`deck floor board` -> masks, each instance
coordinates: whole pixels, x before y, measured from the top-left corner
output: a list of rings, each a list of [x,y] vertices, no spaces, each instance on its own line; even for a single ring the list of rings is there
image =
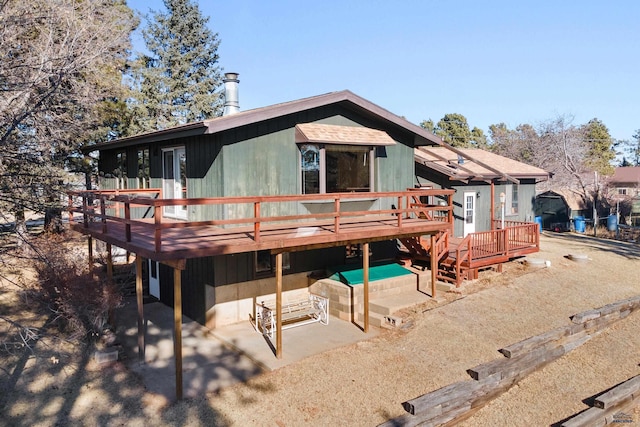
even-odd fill
[[[350,243],[369,242],[393,239],[400,237],[425,235],[449,228],[449,224],[438,221],[430,221],[422,219],[403,219],[399,227],[397,217],[372,217],[355,218],[341,221],[338,233],[335,232],[333,221],[292,222],[263,225],[256,240],[253,227],[241,227],[225,228],[209,225],[169,228],[161,229],[161,252],[155,250],[155,231],[152,221],[131,225],[131,240],[127,243],[124,223],[113,221],[106,221],[107,232],[103,234],[103,222],[90,222],[86,228],[83,223],[73,223],[72,229],[157,261],[257,251],[262,250],[292,251],[305,249],[343,245]]]

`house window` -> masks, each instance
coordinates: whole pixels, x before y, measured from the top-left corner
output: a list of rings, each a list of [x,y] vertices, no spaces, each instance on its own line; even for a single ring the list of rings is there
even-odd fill
[[[627,189],[625,188],[618,188],[618,195],[622,195],[625,196],[627,195]]]
[[[128,184],[127,169],[127,155],[126,150],[116,152],[116,167],[113,172],[113,174],[117,181],[117,185],[116,188],[121,189],[126,189]]]
[[[506,186],[505,192],[506,196],[506,202],[505,207],[506,215],[518,215],[519,204],[518,206],[519,199],[518,194],[519,190],[517,184],[515,185],[510,184]]]
[[[138,188],[150,188],[150,181],[149,158],[149,148],[144,149],[139,149],[137,155],[137,164],[138,170],[137,174],[138,184]]]
[[[361,258],[362,248],[361,244],[347,244],[345,247],[345,257],[347,261],[349,260],[353,260]]]
[[[465,201],[465,223],[469,224],[473,224],[474,222],[474,206],[475,200],[473,195],[469,196],[466,196]]]
[[[372,160],[374,156],[372,148],[368,146],[340,145],[331,145],[301,144],[300,148],[301,158],[301,177],[303,194],[310,194],[344,192],[367,192],[372,191],[373,164]]]
[[[300,146],[302,179],[302,194],[315,194],[320,193],[320,151],[318,146],[314,145],[305,144]]]
[[[261,274],[271,274],[275,272],[275,256],[271,254],[269,250],[256,251],[255,265],[255,269],[256,273]],[[283,270],[290,270],[290,255],[287,251],[282,254],[282,266]]]

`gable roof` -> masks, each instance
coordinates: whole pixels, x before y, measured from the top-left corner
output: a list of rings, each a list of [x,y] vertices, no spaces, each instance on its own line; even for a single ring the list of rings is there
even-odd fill
[[[613,175],[609,179],[609,183],[621,185],[622,184],[628,184],[633,186],[637,185],[640,186],[640,167],[616,167]]]
[[[273,105],[239,112],[231,115],[223,116],[161,130],[82,147],[82,151],[86,153],[96,150],[118,148],[144,143],[148,143],[197,135],[213,134],[242,126],[317,108],[334,104],[342,105],[364,116],[379,120],[402,128],[414,134],[414,142],[415,146],[428,145],[445,145],[442,139],[423,128],[414,124],[399,116],[347,90],[343,90]]]
[[[467,181],[473,180],[477,181],[497,179],[505,179],[513,182],[523,178],[534,179],[538,182],[549,178],[549,172],[542,169],[477,148],[458,148],[454,150],[444,147],[419,147],[414,150],[415,161],[441,173],[447,176],[452,180]]]

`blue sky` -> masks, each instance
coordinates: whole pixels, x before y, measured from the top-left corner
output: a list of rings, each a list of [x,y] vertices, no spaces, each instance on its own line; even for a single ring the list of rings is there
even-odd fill
[[[342,0],[245,0],[203,0],[198,2],[203,15],[210,17],[209,27],[220,37],[220,64],[224,70],[240,73],[240,108],[245,110],[339,90],[347,89],[416,124],[429,117],[436,122],[447,113],[463,113],[472,128],[478,126],[487,134],[489,125],[503,122],[511,129],[522,123],[536,124],[563,115],[573,116],[576,126],[598,117],[609,129],[612,137],[619,140],[630,139],[640,125],[640,1],[626,1],[516,1]],[[129,6],[143,14],[164,8],[162,0],[128,0]],[[134,36],[134,46],[142,48],[141,36]]]

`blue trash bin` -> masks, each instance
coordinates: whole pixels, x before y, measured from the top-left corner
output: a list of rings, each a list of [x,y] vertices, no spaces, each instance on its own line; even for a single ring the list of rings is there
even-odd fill
[[[539,231],[542,232],[543,227],[543,223],[542,216],[535,216],[534,220],[535,222],[535,223],[539,224]]]
[[[612,214],[608,216],[607,221],[607,227],[608,231],[616,231],[618,226],[618,222],[616,214]]]
[[[574,228],[576,232],[580,233],[584,233],[586,229],[586,225],[585,218],[582,216],[577,216],[573,218],[574,222]]]

